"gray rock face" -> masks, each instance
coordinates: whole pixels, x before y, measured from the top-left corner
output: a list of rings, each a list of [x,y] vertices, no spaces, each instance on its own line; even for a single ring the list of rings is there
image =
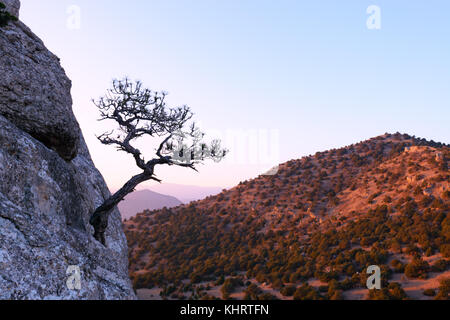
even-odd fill
[[[101,175],[95,168],[84,144],[77,157],[70,162],[66,162],[56,153],[17,127],[5,118],[0,115],[0,288],[0,299],[125,299],[134,297],[128,276],[127,245],[122,229],[120,214],[117,209],[112,214],[107,234],[107,249],[91,237],[93,231],[88,221],[91,213],[110,194]],[[69,266],[79,266],[81,273],[81,290],[69,290],[66,284],[68,278],[66,272]]]
[[[48,147],[55,150],[66,160],[70,160],[74,158],[78,149],[80,133],[79,125],[72,112],[71,83],[61,66],[57,57],[47,50],[41,40],[27,27],[21,22],[10,22],[7,26],[0,29],[0,114],[7,118],[17,126],[42,142]]]
[[[1,0],[0,2],[3,2],[6,6],[6,10],[11,14],[17,17],[19,17],[20,4],[20,0]]]
[[[71,109],[70,82],[57,62],[57,58],[47,51],[41,42],[20,22],[0,31],[0,299],[136,299],[128,275],[127,243],[124,235],[119,211],[115,210],[110,217],[106,238],[107,248],[93,239],[93,229],[89,224],[90,215],[110,194],[102,176],[95,167]],[[57,147],[61,142],[58,129],[72,143],[70,156]],[[77,285],[76,279],[80,279],[80,286]],[[43,118],[39,113],[48,115]]]

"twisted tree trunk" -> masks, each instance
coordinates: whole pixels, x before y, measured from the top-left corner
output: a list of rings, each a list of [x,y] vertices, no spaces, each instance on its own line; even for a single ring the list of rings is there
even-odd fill
[[[108,90],[107,94],[94,103],[99,109],[101,114],[101,120],[115,120],[119,126],[119,132],[114,131],[105,133],[98,138],[103,145],[114,145],[121,151],[127,152],[133,156],[137,165],[143,172],[131,178],[121,189],[104,201],[102,205],[95,210],[90,219],[90,223],[95,229],[94,237],[105,246],[105,233],[108,226],[108,219],[111,212],[118,204],[142,182],[150,180],[161,181],[153,175],[155,166],[160,165],[176,166],[195,169],[195,164],[200,163],[208,157],[216,161],[216,153],[220,148],[219,142],[215,139],[211,144],[211,156],[205,155],[206,144],[200,142],[205,135],[197,129],[194,122],[187,131],[183,131],[183,127],[190,121],[193,115],[189,107],[167,108],[165,102],[166,92],[158,93],[142,87],[142,83],[138,81],[134,85],[126,78],[122,80],[114,80],[112,89]],[[144,136],[164,138],[156,152],[156,157],[146,163],[139,149],[132,146],[131,142]],[[188,160],[172,158],[179,151],[181,155],[185,153],[193,155]],[[201,156],[195,160],[195,151],[201,144]],[[225,149],[222,156],[225,156]]]
[[[106,245],[105,232],[108,226],[108,220],[109,216],[112,211],[127,195],[135,190],[136,186],[143,182],[147,181],[152,179],[152,173],[144,172],[131,178],[121,189],[104,201],[102,205],[96,209],[90,219],[90,223],[94,228],[94,236],[96,240],[100,242],[104,245]]]

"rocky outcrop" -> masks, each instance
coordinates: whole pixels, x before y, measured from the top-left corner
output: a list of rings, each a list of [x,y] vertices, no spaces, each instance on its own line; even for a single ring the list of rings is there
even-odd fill
[[[19,13],[21,4],[20,5],[20,0],[2,0],[1,2],[5,4],[6,8],[7,11],[11,14],[16,17],[19,17]]]
[[[7,27],[0,29],[0,299],[135,299],[128,275],[127,242],[122,230],[120,214],[116,208],[111,215],[106,236],[107,248],[92,237],[93,230],[89,223],[90,215],[110,194],[104,180],[92,161],[77,122],[71,108],[70,83],[56,57],[48,51],[40,40],[21,22],[11,22]],[[71,280],[81,279],[80,285],[70,286]],[[2,1],[13,5],[19,1]]]
[[[45,144],[49,148],[56,150],[63,159],[70,161],[75,157],[79,146],[80,128],[71,110],[72,102],[70,93],[71,83],[61,66],[57,57],[47,50],[42,42],[30,29],[20,22],[10,22],[8,26],[4,27],[0,30],[0,46],[1,50],[0,59],[0,113],[18,127]],[[9,1],[9,8],[15,8],[18,1]]]

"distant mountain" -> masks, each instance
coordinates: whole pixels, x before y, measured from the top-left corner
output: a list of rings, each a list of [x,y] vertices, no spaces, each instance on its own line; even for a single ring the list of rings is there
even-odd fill
[[[148,190],[143,190],[141,191],[137,191],[128,195],[118,206],[121,213],[123,219],[127,219],[137,214],[146,210],[152,210],[161,209],[165,207],[169,208],[178,206],[183,203],[175,197],[162,194],[158,193]]]
[[[174,208],[143,213],[124,224],[129,246],[130,273],[136,289],[162,288],[162,297],[177,299],[187,298],[286,299],[314,300],[319,299],[447,299],[450,285],[450,177],[448,167],[450,159],[450,146],[399,133],[384,135],[346,147],[331,150],[281,164],[277,173],[272,176],[260,176],[214,196]],[[370,264],[381,267],[382,290],[367,290],[367,268]]]
[[[217,195],[224,189],[220,187],[207,187],[186,185],[172,184],[161,183],[163,184],[153,185],[148,187],[149,190],[163,194],[170,195],[177,198],[184,203],[188,203],[192,201],[201,200],[209,196]]]

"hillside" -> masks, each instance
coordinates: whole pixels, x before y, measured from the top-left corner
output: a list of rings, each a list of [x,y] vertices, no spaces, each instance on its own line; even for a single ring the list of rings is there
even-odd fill
[[[121,213],[122,219],[127,219],[145,210],[154,210],[161,209],[165,207],[169,208],[181,205],[182,203],[181,201],[174,197],[158,193],[148,190],[140,190],[142,191],[137,191],[130,194],[118,205],[119,210]]]
[[[215,196],[171,209],[166,209],[139,214],[124,225],[129,244],[130,273],[136,287],[140,292],[178,299],[182,298],[311,299],[424,299],[448,297],[449,281],[450,233],[449,202],[450,198],[448,163],[450,156],[450,146],[397,133],[393,135],[388,134],[337,150],[332,150],[282,164],[276,176],[261,176]],[[369,293],[365,287],[367,266],[375,264],[382,268],[383,290]]]

